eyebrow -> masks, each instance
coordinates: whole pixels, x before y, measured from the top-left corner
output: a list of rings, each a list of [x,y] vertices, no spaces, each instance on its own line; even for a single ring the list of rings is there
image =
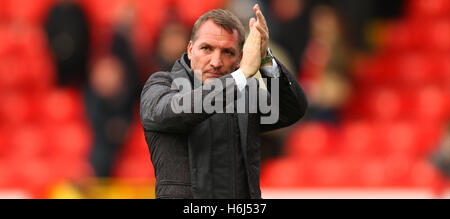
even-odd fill
[[[214,48],[216,48],[216,46],[214,46],[206,42],[201,42],[199,45],[199,47],[208,46]],[[224,50],[228,50],[235,54],[236,53],[236,49],[232,47],[224,47],[220,49]]]

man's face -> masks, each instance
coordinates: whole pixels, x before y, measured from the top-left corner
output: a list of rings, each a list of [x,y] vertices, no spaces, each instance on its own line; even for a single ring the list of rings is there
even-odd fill
[[[208,79],[221,77],[234,71],[239,67],[239,63],[242,57],[242,54],[239,48],[238,32],[234,29],[232,34],[212,21],[213,20],[207,20],[198,28],[195,41],[191,41],[188,46],[188,57],[191,62],[191,69],[195,72],[202,71],[201,81],[204,83],[208,82]]]

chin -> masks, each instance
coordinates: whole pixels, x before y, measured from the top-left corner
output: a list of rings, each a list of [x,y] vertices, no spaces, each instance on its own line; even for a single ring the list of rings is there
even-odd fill
[[[203,79],[204,77],[203,82],[203,83],[207,83],[213,81],[213,80],[221,77],[224,75],[213,74],[205,73]]]
[[[204,85],[205,83],[209,83],[213,81],[215,78],[214,77],[210,77],[203,80]]]

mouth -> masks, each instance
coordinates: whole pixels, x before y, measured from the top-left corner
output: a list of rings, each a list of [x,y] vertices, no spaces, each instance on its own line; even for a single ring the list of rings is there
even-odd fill
[[[215,72],[205,72],[204,75],[210,77],[222,77],[224,74],[223,73]]]

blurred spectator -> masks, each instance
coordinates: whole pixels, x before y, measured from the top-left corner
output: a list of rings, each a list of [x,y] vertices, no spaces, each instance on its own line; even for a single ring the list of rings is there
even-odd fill
[[[385,132],[385,124],[374,124],[364,120],[371,120],[373,109],[388,123],[398,118],[390,115],[400,115],[409,123],[409,117],[435,120],[440,124],[446,103],[434,86],[449,86],[446,43],[447,37],[448,0],[266,0],[195,0],[191,1],[175,0],[121,0],[117,1],[99,0],[0,0],[0,68],[0,93],[5,102],[1,107],[0,132],[0,190],[13,186],[41,184],[45,181],[52,186],[55,176],[70,176],[70,181],[84,173],[84,159],[74,162],[72,158],[82,154],[84,142],[90,139],[79,122],[81,114],[77,92],[47,86],[56,80],[59,86],[84,85],[84,98],[93,134],[91,161],[97,176],[108,177],[124,144],[135,110],[133,106],[140,93],[134,60],[134,54],[129,45],[129,33],[133,34],[135,49],[146,54],[139,67],[142,84],[152,72],[169,69],[173,63],[186,49],[190,27],[183,27],[197,18],[197,14],[228,1],[228,10],[233,11],[245,25],[253,14],[249,12],[255,3],[259,3],[265,15],[271,31],[270,47],[276,57],[291,71],[299,74],[299,80],[308,93],[312,108],[306,118],[335,123],[339,122],[340,109],[351,89],[346,66],[353,55],[349,48],[370,50],[367,37],[377,38],[377,34],[390,36],[388,41],[380,40],[380,48],[388,48],[388,52],[368,54],[367,63],[361,64],[361,83],[352,89],[353,94],[361,93],[346,113],[365,121],[355,123],[345,118],[342,129],[350,122],[349,141],[341,140],[339,134],[336,142],[342,141],[342,157],[330,157],[340,162],[323,162],[330,154],[321,155],[309,163],[303,159],[307,154],[288,164],[295,169],[302,168],[307,172],[318,172],[317,176],[301,179],[303,186],[322,186],[319,182],[330,178],[328,166],[346,166],[349,157],[364,160],[354,168],[344,169],[334,176],[358,175],[348,179],[346,185],[357,186],[360,180],[369,185],[393,186],[391,178],[399,179],[398,165],[407,167],[412,158],[411,178],[403,177],[401,186],[415,191],[410,185],[432,186],[436,198],[447,198],[450,179],[450,130],[446,128],[445,137],[425,163],[436,169],[422,168],[422,159],[415,168],[416,156],[384,164],[383,160],[391,155],[393,149],[384,146],[386,155],[364,150],[368,146],[380,143],[377,134]],[[261,135],[261,155],[263,161],[281,154],[288,128]],[[37,139],[44,140],[49,135],[57,134],[51,145],[64,153],[56,152],[57,161],[51,156],[43,158],[35,153],[48,144],[36,145],[36,141],[19,137],[30,133]],[[417,128],[421,138],[420,154],[430,147],[428,141],[434,141],[434,122]],[[417,99],[415,93],[404,95],[402,82],[393,86],[390,82],[400,75],[418,83],[412,88],[426,91]],[[408,127],[388,136],[401,142],[413,142],[414,133]],[[42,50],[41,31],[45,31],[49,47],[55,62],[47,65],[47,51]],[[33,157],[23,164],[18,144],[28,146],[24,152]],[[401,16],[404,8],[407,16],[394,21],[384,20]],[[321,151],[309,142],[305,146],[314,151]],[[141,167],[132,162],[125,170]],[[332,4],[335,8],[325,7],[315,8],[325,3]],[[287,166],[276,170],[277,173],[286,173]],[[90,54],[104,54],[93,61]],[[136,15],[139,25],[132,24]],[[420,74],[431,80],[420,80]],[[126,145],[137,145],[132,139]],[[53,68],[57,70],[57,77],[53,77]],[[377,100],[373,101],[372,93],[376,93]],[[277,181],[283,181],[280,176],[275,174]],[[345,19],[345,29],[339,19]],[[38,113],[38,119],[29,117]],[[353,155],[355,150],[364,154]],[[145,141],[142,135],[135,138]],[[416,58],[408,58],[412,52]],[[306,137],[298,135],[303,142]],[[406,110],[412,106],[417,110]],[[14,165],[17,160],[22,166]],[[387,169],[391,174],[384,176]]]
[[[294,126],[290,126],[285,128],[284,128],[264,133],[261,136],[261,157],[262,162],[272,158],[278,157],[282,155],[284,150],[283,146],[285,145],[285,140],[287,135]],[[276,58],[292,73],[294,73],[295,66],[294,68],[291,58],[284,48],[279,45],[275,42],[271,40],[269,43],[269,47]],[[255,77],[257,77],[259,73],[256,74]]]
[[[170,71],[172,67],[175,62],[186,50],[186,46],[189,41],[189,32],[187,28],[180,23],[175,19],[171,19],[173,20],[168,22],[163,27],[158,37],[154,51],[150,52],[148,56],[144,59],[141,65],[145,69],[144,74],[141,78],[142,83],[147,80],[151,73],[159,71]]]
[[[299,77],[300,83],[304,87],[310,103],[309,111],[306,118],[308,119],[319,120],[334,123],[338,123],[338,117],[341,106],[344,104],[350,91],[348,69],[351,56],[350,48],[347,43],[344,29],[337,13],[332,7],[324,4],[314,7],[311,13],[311,36],[302,63]]]
[[[253,6],[259,2],[256,0],[249,0],[245,1],[239,0],[229,0],[227,3],[227,10],[228,10],[234,13],[240,20],[244,25],[244,26],[248,32],[248,24],[251,17],[254,17],[254,14],[248,12],[253,10]],[[264,3],[259,3],[259,4],[261,8],[265,7]]]
[[[351,46],[361,51],[371,49],[369,44],[368,31],[371,26],[374,19],[383,18],[394,18],[399,17],[402,13],[402,9],[404,0],[367,0],[363,1],[357,0],[322,0],[318,2],[333,4],[337,10],[340,11],[340,15],[347,23]]]
[[[450,124],[449,122],[442,141],[438,149],[432,154],[431,159],[432,164],[433,164],[438,172],[433,189],[434,195],[437,197],[443,197],[444,193],[448,187],[450,183]]]
[[[287,127],[285,128],[276,130],[264,133],[261,136],[261,158],[262,162],[269,160],[269,159],[281,156],[283,153],[283,149],[284,143],[286,136],[290,131],[291,127]],[[248,12],[253,10],[253,6],[259,1],[253,0],[244,1],[240,0],[232,0],[228,2],[227,9],[236,14],[243,24],[248,30],[248,24],[251,17],[255,15]],[[269,47],[274,55],[289,71],[293,73],[297,72],[297,68],[295,67],[293,63],[291,54],[282,46],[277,42],[272,39],[272,37],[275,33],[271,30],[269,34],[270,36]],[[260,5],[263,11],[266,6],[263,1]],[[266,21],[270,24],[270,19],[274,19],[266,16]],[[259,78],[262,76],[258,73],[254,76]]]
[[[89,84],[85,87],[84,94],[85,102],[89,119],[94,132],[94,140],[90,158],[92,166],[97,177],[109,177],[113,168],[115,163],[115,159],[125,142],[129,128],[135,112],[134,106],[139,95],[137,70],[136,69],[133,51],[129,41],[128,30],[133,18],[129,11],[126,11],[119,16],[119,22],[114,33],[112,47],[111,55],[100,56],[93,64],[92,71],[89,78]]]
[[[228,2],[227,9],[234,13],[240,20],[244,25],[248,34],[248,24],[251,17],[254,17],[254,15],[248,12],[253,10],[253,6],[259,1],[255,0],[249,0],[245,1],[239,0],[230,0]],[[271,31],[269,34],[270,36],[269,47],[278,60],[292,73],[297,72],[297,68],[294,64],[290,53],[288,53],[287,49],[274,40],[272,39],[272,35],[276,34]],[[264,10],[265,5],[264,2],[260,4],[261,9]],[[269,18],[268,16],[266,19],[268,23],[270,23]]]
[[[57,81],[59,86],[72,85],[81,85],[86,79],[87,64],[89,56],[89,41],[90,37],[89,30],[89,25],[84,12],[78,4],[76,0],[58,0],[56,4],[51,8],[45,24],[45,28],[47,35],[50,47],[57,65],[58,75]]]
[[[268,26],[271,31],[270,36],[272,40],[284,48],[285,48],[292,61],[295,68],[293,72],[297,73],[308,41],[309,35],[309,13],[311,4],[311,0],[273,0],[269,1],[261,2],[263,12],[266,16]]]

